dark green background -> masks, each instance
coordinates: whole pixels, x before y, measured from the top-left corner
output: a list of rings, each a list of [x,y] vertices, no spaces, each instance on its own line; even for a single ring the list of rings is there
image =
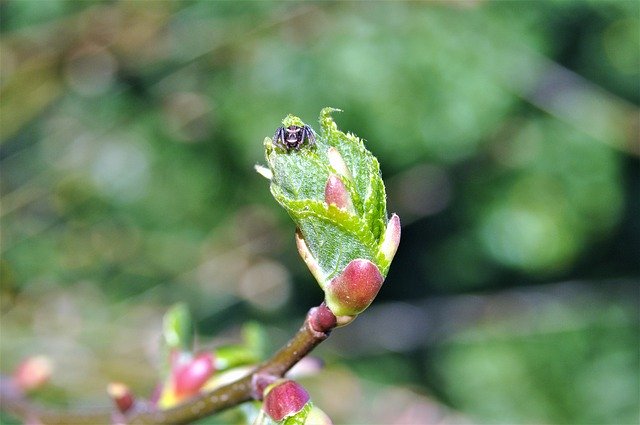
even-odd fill
[[[295,252],[292,223],[269,195],[267,184],[252,168],[263,161],[262,142],[290,112],[317,129],[317,115],[324,105],[345,110],[334,117],[342,129],[360,135],[379,160],[387,186],[389,211],[398,212],[403,222],[402,244],[377,302],[351,326],[337,331],[318,351],[327,361],[327,371],[307,383],[313,398],[338,423],[433,423],[439,418],[449,422],[589,424],[638,423],[638,326],[640,235],[639,121],[640,8],[632,1],[454,2],[70,2],[49,0],[0,2],[2,230],[2,336],[0,342],[2,371],[8,373],[25,355],[47,354],[57,362],[51,387],[41,397],[83,405],[105,404],[105,382],[123,380],[143,394],[153,388],[160,317],[174,301],[187,301],[196,318],[202,341],[235,336],[239,325],[251,319],[263,323],[273,349],[288,336],[322,295]]]

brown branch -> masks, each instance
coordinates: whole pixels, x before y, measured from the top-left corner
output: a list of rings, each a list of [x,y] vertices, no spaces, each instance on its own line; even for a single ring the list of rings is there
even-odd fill
[[[125,423],[130,425],[151,424],[186,424],[253,399],[254,387],[253,382],[254,376],[265,375],[281,377],[299,361],[308,354],[327,337],[336,324],[335,316],[323,305],[310,309],[302,326],[289,342],[271,357],[246,376],[230,384],[208,391],[190,399],[184,403],[169,409],[162,410],[150,405],[138,403],[124,415],[115,410],[107,411],[68,411],[43,407],[27,400],[9,381],[3,379],[0,388],[0,409],[29,422],[56,425]]]

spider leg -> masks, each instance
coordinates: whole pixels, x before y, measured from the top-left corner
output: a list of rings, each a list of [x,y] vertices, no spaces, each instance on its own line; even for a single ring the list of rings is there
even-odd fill
[[[285,144],[285,135],[284,137],[285,130],[283,127],[279,127],[274,134],[273,139],[273,141],[275,145],[284,149],[288,149],[287,148]]]
[[[310,126],[306,125],[304,127],[304,135],[306,138],[308,142],[309,146],[314,146],[316,142],[315,132],[313,130]]]

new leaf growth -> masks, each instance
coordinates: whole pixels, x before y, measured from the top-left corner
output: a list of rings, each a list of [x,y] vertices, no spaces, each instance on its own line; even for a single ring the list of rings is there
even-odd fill
[[[324,291],[326,304],[336,316],[355,316],[368,307],[377,294],[386,276],[400,240],[400,222],[397,215],[387,216],[385,189],[377,159],[365,148],[363,140],[352,134],[339,131],[331,116],[334,108],[325,108],[320,112],[320,134],[314,134],[315,143],[302,145],[296,149],[289,149],[268,137],[264,142],[269,172],[261,168],[261,174],[270,178],[272,195],[287,211],[297,225],[296,240],[299,253]],[[284,128],[300,128],[308,126],[297,117],[289,115],[282,122]]]

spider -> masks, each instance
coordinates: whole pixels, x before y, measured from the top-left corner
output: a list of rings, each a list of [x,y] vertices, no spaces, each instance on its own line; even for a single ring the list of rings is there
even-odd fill
[[[274,134],[273,139],[274,144],[288,151],[292,149],[299,150],[306,139],[309,146],[314,146],[316,141],[315,132],[307,125],[300,126],[292,125],[287,127],[279,127]]]

